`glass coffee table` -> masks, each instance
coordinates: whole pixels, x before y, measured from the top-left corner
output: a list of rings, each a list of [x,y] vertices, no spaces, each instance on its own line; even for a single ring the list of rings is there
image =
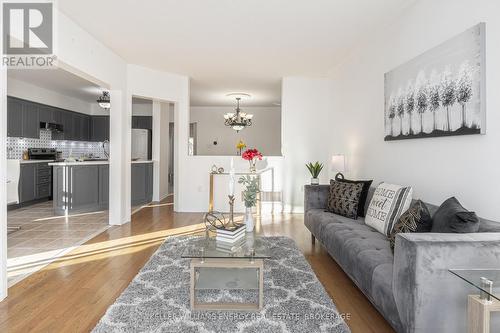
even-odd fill
[[[182,254],[182,258],[190,258],[190,304],[192,310],[254,311],[263,309],[263,260],[271,257],[261,238],[252,234],[247,234],[244,240],[233,246],[218,242],[212,237],[203,237],[192,239]],[[236,293],[255,292],[255,297],[239,297],[243,302],[211,301],[198,299],[198,294],[209,293],[211,291],[226,291]]]
[[[475,288],[479,291],[479,295],[468,295],[467,311],[468,318],[467,322],[468,328],[468,332],[486,333],[490,332],[490,313],[500,311],[500,269],[483,270],[479,269],[475,270],[461,269],[449,269],[450,272]]]

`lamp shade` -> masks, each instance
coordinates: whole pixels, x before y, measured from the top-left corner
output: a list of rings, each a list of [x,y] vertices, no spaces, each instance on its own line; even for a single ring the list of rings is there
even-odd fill
[[[331,165],[331,167],[332,171],[337,172],[341,172],[339,173],[345,172],[345,156],[342,154],[337,154],[332,156]]]

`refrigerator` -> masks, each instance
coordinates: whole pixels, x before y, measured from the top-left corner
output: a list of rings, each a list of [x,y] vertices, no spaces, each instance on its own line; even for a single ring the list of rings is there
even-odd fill
[[[151,136],[151,131],[146,129],[132,129],[132,134],[131,139],[132,137],[131,150],[131,156],[132,160],[151,160],[151,143],[152,145]]]

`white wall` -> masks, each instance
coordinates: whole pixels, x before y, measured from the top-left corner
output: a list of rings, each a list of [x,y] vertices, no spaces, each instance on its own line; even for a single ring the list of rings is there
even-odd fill
[[[243,130],[238,133],[234,130],[224,125],[224,114],[230,112],[234,112],[234,108],[230,107],[191,107],[190,122],[197,123],[197,155],[236,155],[237,151],[235,147],[237,143],[241,139],[246,143],[248,148],[257,148],[266,156],[281,156],[281,109],[278,107],[242,107],[242,111],[254,115],[253,120],[253,125]],[[217,145],[212,144],[217,140]]]
[[[500,2],[483,0],[441,1],[421,0],[404,12],[397,20],[367,37],[340,68],[332,71],[331,75],[336,81],[336,86],[331,92],[335,100],[333,136],[329,136],[332,151],[344,151],[347,155],[349,175],[356,178],[373,178],[376,182],[383,181],[413,185],[414,196],[438,205],[448,197],[455,196],[469,209],[473,210],[483,217],[499,220],[498,199],[500,195],[500,182],[498,174],[500,155],[498,151],[500,139],[500,98],[497,92],[500,88],[500,22],[498,18],[500,11]],[[384,142],[384,73],[392,69],[473,26],[480,22],[486,22],[487,102],[487,124],[486,135],[407,140],[395,142]]]
[[[284,77],[282,83],[282,135],[284,163],[284,172],[283,195],[285,211],[296,212],[303,212],[303,185],[310,183],[310,175],[305,167],[305,163],[319,161],[325,163],[324,171],[320,175],[320,179],[323,183],[328,181],[328,163],[330,155],[330,147],[332,140],[332,133],[337,129],[331,119],[333,80],[322,78]]]
[[[230,163],[231,157],[227,156],[185,156],[184,160],[180,162],[185,171],[181,180],[182,193],[185,193],[189,197],[184,197],[180,204],[178,211],[189,212],[206,212],[208,208],[209,198],[209,183],[211,167],[214,163],[217,167],[223,167],[227,173],[230,168]],[[265,157],[265,161],[257,165],[259,169],[270,168],[274,169],[274,187],[271,177],[271,172],[266,172],[262,177],[262,189],[265,191],[282,191],[284,170],[283,165],[283,158],[276,156]],[[228,208],[227,198],[229,177],[223,175],[215,176],[214,191],[214,209],[227,212]],[[249,167],[249,163],[241,158],[234,156],[234,164],[236,172],[248,171]],[[239,199],[236,203],[236,211],[243,212],[244,208],[242,203]],[[263,206],[263,212],[269,212],[272,207],[269,203]],[[236,183],[235,193],[240,193],[241,187]],[[281,205],[275,205],[275,212],[281,212]]]
[[[8,78],[7,91],[7,95],[44,104],[90,115],[92,109],[91,104],[98,104],[96,103],[89,103],[79,99],[59,93],[55,91],[46,89],[26,82],[10,78]]]
[[[6,148],[7,130],[7,69],[0,63],[0,301],[4,299],[7,295],[7,188],[6,184],[7,174],[7,152]],[[0,24],[0,42],[3,46],[3,24]],[[3,17],[3,6],[0,6],[0,17]]]
[[[188,150],[189,104],[189,78],[185,76],[166,73],[135,65],[128,65],[127,70],[128,94],[128,100],[132,101],[132,96],[137,96],[149,99],[172,102],[175,104],[174,109],[174,119],[169,121],[175,121],[175,127],[174,174],[174,193],[175,197],[174,206],[174,211],[186,211],[185,206],[189,207],[190,195],[189,186],[183,186],[190,183],[191,179],[186,165],[187,161]],[[130,149],[127,150],[130,158]],[[160,167],[156,163],[155,168]]]

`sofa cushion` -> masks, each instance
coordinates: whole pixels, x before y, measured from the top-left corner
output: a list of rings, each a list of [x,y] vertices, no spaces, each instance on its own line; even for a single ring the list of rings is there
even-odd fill
[[[363,183],[345,183],[331,180],[330,185],[330,192],[328,200],[328,211],[344,216],[355,219],[358,217],[358,206],[363,187]]]
[[[398,220],[402,213],[408,209],[411,203],[412,193],[413,191],[411,187],[405,187],[398,185],[384,183],[380,183],[377,187],[370,202],[366,216],[366,224],[374,228],[378,231],[387,236],[389,236],[394,224]]]
[[[394,249],[396,235],[397,233],[414,232],[430,232],[432,228],[432,218],[425,204],[420,200],[416,200],[418,201],[413,202],[410,208],[405,212],[401,215],[398,221],[394,226],[389,237],[391,249]]]
[[[479,219],[475,213],[467,210],[463,207],[455,197],[451,197],[444,202],[443,203],[436,212],[433,217],[433,223],[432,232],[439,233],[471,233],[479,231]]]
[[[357,216],[361,217],[365,217],[365,207],[368,195],[369,190],[373,181],[374,180],[357,180],[341,179],[342,178],[338,179],[339,182],[352,183],[356,184],[359,183],[363,184],[363,188],[359,198],[357,214]]]

